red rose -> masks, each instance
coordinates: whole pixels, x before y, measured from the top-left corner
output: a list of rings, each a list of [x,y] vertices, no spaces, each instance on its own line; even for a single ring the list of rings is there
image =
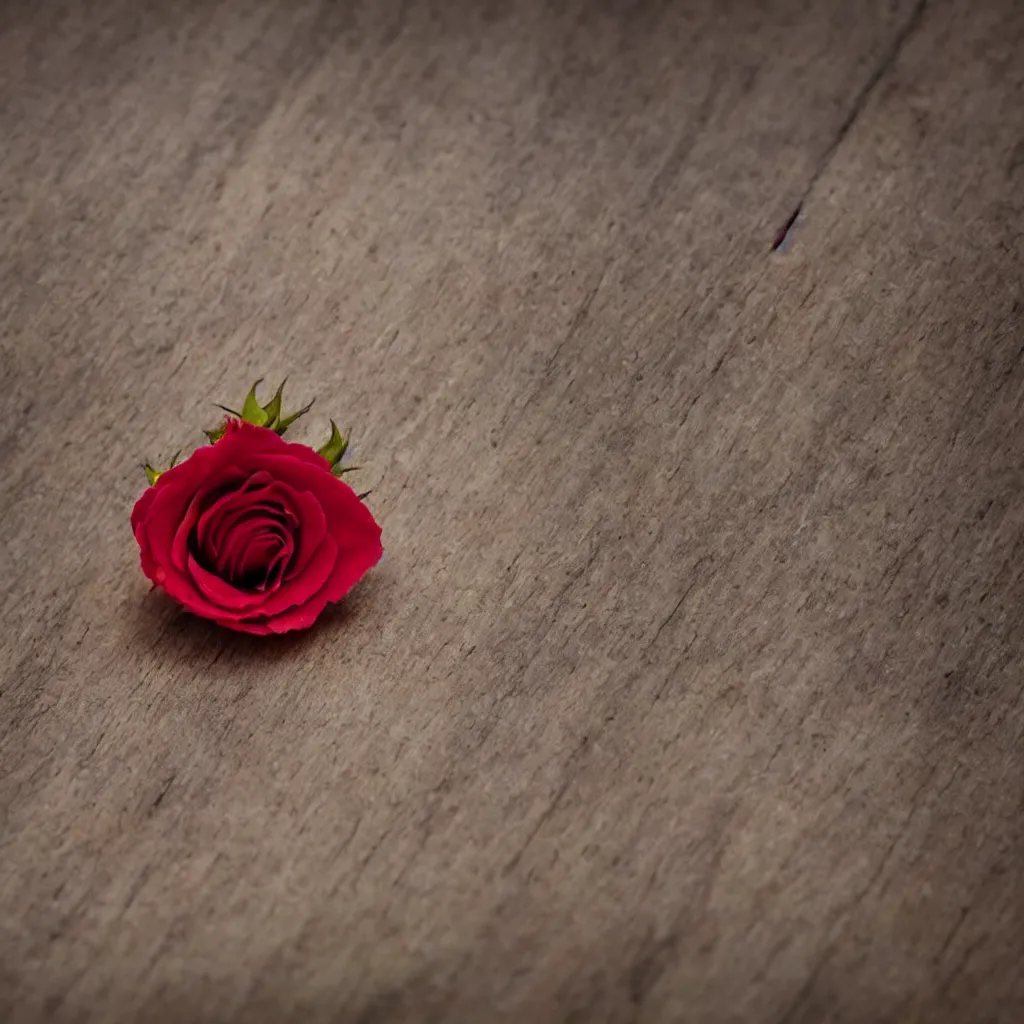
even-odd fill
[[[284,441],[274,430],[230,419],[223,437],[162,474],[140,497],[132,513],[132,527],[141,550],[142,568],[147,577],[190,611],[232,629],[255,634],[279,633],[310,627],[328,604],[340,600],[382,556],[381,529],[350,486],[332,474],[330,461],[307,446]]]

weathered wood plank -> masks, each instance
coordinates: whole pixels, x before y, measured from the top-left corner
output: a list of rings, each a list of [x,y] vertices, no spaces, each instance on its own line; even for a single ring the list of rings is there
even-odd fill
[[[0,16],[0,279],[3,547],[0,551],[0,1013],[12,1020],[1019,1020],[1024,1003],[1021,546],[1024,367],[1024,12],[1011,0],[841,7],[825,3],[468,5],[188,4],[167,12],[111,0],[86,10],[8,4]],[[389,559],[343,608],[307,637],[270,644],[224,635],[146,595],[126,521],[143,457],[169,456],[219,399],[261,375],[290,377],[295,391],[352,423]],[[767,250],[799,202],[804,210],[785,252]]]

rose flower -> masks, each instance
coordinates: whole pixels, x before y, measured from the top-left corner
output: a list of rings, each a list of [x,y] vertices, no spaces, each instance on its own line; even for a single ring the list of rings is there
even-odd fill
[[[332,471],[335,460],[305,445],[287,442],[272,428],[230,418],[212,436],[214,443],[199,449],[184,462],[160,474],[150,471],[153,483],[136,502],[131,519],[145,575],[187,610],[234,630],[258,634],[280,633],[310,627],[328,604],[339,601],[382,556],[381,529],[353,489]]]

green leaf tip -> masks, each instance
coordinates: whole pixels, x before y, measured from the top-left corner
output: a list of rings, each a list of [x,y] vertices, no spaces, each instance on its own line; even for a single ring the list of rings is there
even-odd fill
[[[244,401],[240,418],[244,421],[260,427],[268,425],[268,417],[267,410],[257,401],[256,390],[264,379],[260,377],[252,386]]]
[[[273,428],[280,422],[283,391],[288,379],[284,379],[281,383],[270,402],[262,409],[267,418],[267,425]]]
[[[287,415],[283,414],[283,393],[286,381],[282,381],[270,401],[264,406],[257,397],[257,390],[263,382],[263,377],[254,382],[245,398],[240,411],[218,404],[218,408],[222,409],[228,415],[253,425],[273,430],[280,435],[284,434],[288,427],[308,412],[313,405],[312,401],[296,412]],[[222,424],[205,432],[211,443],[215,443],[225,434],[225,426]]]
[[[298,419],[308,413],[313,406],[315,399],[309,402],[308,404],[289,416],[280,418],[278,423],[274,428],[278,434],[282,434]]]
[[[327,443],[316,451],[331,464],[332,470],[336,470],[348,447],[349,443],[348,437],[341,434],[335,422],[331,419],[331,435]]]

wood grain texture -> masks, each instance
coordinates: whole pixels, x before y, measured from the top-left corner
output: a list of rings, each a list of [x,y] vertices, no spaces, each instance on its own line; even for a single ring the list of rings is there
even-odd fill
[[[1024,11],[1016,0],[902,2],[467,3],[42,3],[0,8],[0,613],[0,1017],[7,1021],[381,1021],[1018,1022],[1024,1018]],[[300,437],[315,441],[330,414],[351,425],[388,554],[374,575],[308,635],[268,642],[222,633],[147,592],[127,522],[145,458],[166,458],[207,424],[213,407],[263,374],[320,403]],[[797,204],[803,210],[783,251],[769,249]]]

